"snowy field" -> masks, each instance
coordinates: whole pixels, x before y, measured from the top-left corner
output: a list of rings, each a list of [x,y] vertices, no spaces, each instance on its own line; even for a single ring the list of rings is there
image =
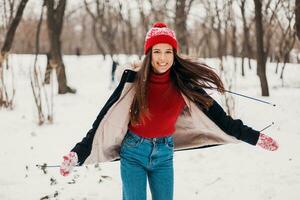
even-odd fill
[[[75,172],[67,177],[60,176],[58,168],[48,168],[45,174],[36,164],[60,165],[64,155],[83,137],[90,128],[99,111],[113,90],[109,90],[111,59],[104,60],[99,56],[83,56],[79,58],[72,56],[64,56],[69,85],[77,89],[77,94],[54,95],[54,123],[37,126],[37,114],[30,85],[29,68],[33,63],[33,56],[27,55],[12,55],[10,61],[14,66],[15,85],[16,89],[15,106],[13,110],[0,110],[0,200],[34,200],[45,199],[74,200],[114,200],[121,199],[121,182],[118,162],[100,164],[99,166],[89,166],[77,167]],[[240,97],[234,97],[236,106],[235,117],[240,118],[248,125],[260,130],[272,122],[276,124],[263,132],[273,137],[280,143],[279,151],[271,152],[244,143],[220,146],[211,148],[175,153],[175,200],[270,200],[300,200],[300,194],[300,77],[300,66],[295,64],[288,64],[285,73],[285,88],[281,87],[279,76],[274,74],[275,68],[275,63],[268,63],[268,77],[270,93],[270,97],[261,97],[259,80],[254,69],[250,70],[246,66],[246,78],[236,75],[234,91],[275,103],[278,106],[274,107]],[[233,69],[233,59],[228,59],[225,67]],[[211,59],[206,62],[213,66],[217,66],[217,60]],[[41,56],[38,62],[45,67],[45,56]],[[121,57],[121,63],[125,63],[125,57]],[[240,60],[237,58],[239,74]],[[218,94],[212,94],[218,99]]]

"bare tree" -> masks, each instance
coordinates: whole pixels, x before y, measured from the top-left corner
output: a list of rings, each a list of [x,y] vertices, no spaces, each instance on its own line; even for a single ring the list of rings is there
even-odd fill
[[[255,12],[256,32],[256,37],[257,57],[256,55],[257,61],[257,69],[258,75],[260,79],[261,86],[262,96],[269,96],[269,92],[267,79],[266,74],[266,56],[267,58],[264,48],[264,37],[262,21],[262,4],[260,0],[254,0],[255,8]]]
[[[279,49],[282,51],[280,51],[283,58],[283,64],[280,76],[280,79],[282,79],[282,86],[283,84],[283,76],[286,65],[289,59],[290,53],[293,48],[295,44],[296,38],[296,31],[292,26],[292,20],[293,20],[295,16],[295,12],[291,9],[292,6],[290,1],[286,2],[283,2],[284,6],[285,16],[288,21],[288,25],[283,32],[282,36],[283,36],[281,41],[283,41],[282,49]],[[280,26],[281,28],[282,30],[282,26]]]
[[[188,54],[189,52],[189,46],[187,38],[189,37],[189,35],[187,29],[187,23],[186,25],[187,17],[188,15],[194,0],[176,0],[175,17],[174,22],[175,20],[175,27],[176,35],[180,45],[181,52]]]
[[[120,14],[121,28],[121,36],[123,51],[128,54],[133,54],[137,52],[139,47],[139,44],[137,35],[134,34],[134,29],[131,18],[132,16],[131,9],[127,9],[127,18],[125,17],[121,11],[123,7],[122,8],[122,4],[119,4],[120,9],[119,16]]]
[[[275,15],[278,22],[278,27],[281,32],[278,36],[279,40],[278,49],[276,49],[276,61],[277,61],[275,73],[277,74],[278,72],[279,64],[282,60],[283,64],[283,70],[285,67],[285,65],[289,58],[289,54],[293,48],[296,40],[296,30],[293,29],[292,24],[295,14],[291,8],[291,6],[292,6],[290,1],[286,1],[288,2],[282,2],[283,5],[282,10],[284,11],[285,15],[283,15],[286,20],[288,21],[287,26],[286,23],[283,24],[277,15]]]
[[[223,53],[226,57],[229,54],[228,47],[229,46],[228,43],[230,36],[230,28],[232,28],[232,24],[236,23],[235,22],[233,19],[234,11],[233,13],[232,6],[232,0],[229,0],[224,3],[224,10],[222,14],[224,19],[224,36],[223,45],[224,51]]]
[[[5,38],[4,43],[1,49],[0,60],[0,70],[1,70],[4,59],[7,55],[10,50],[11,49],[15,34],[17,28],[21,20],[23,13],[23,12],[28,1],[29,0],[21,0],[20,4],[19,4],[15,17],[10,21],[12,21],[9,27]]]
[[[237,53],[237,35],[236,37],[237,33],[236,35],[237,29],[235,23],[232,23],[231,26],[232,33],[231,42],[231,55],[233,56],[234,60],[234,68],[236,72],[237,69],[237,65],[236,61]]]
[[[212,7],[210,1],[201,2],[204,7],[206,11],[207,9],[206,15],[201,26],[203,34],[202,38],[198,41],[200,41],[198,46],[200,49],[201,40],[204,40],[204,45],[202,48],[203,53],[204,57],[213,57],[213,41],[212,37],[214,22],[214,16],[211,11]],[[200,30],[199,31],[200,33]]]
[[[153,0],[149,0],[149,2],[151,6],[150,10],[150,14],[154,21],[161,21],[163,22],[168,20],[168,16],[167,15],[168,9],[165,9],[169,7],[167,5],[169,2],[169,0],[161,1]]]
[[[118,31],[120,17],[118,8],[117,8],[113,6],[108,2],[104,2],[99,0],[95,0],[94,3],[96,6],[96,12],[94,13],[89,6],[88,1],[84,0],[84,2],[86,10],[91,17],[93,21],[92,27],[93,37],[97,45],[99,51],[103,54],[109,54],[112,56],[115,52],[116,54],[117,47],[115,41]]]
[[[271,54],[272,45],[274,42],[273,38],[275,34],[276,26],[277,28],[277,23],[276,16],[278,11],[281,7],[283,5],[281,0],[278,0],[274,2],[274,0],[268,0],[265,5],[263,9],[264,11],[264,16],[262,20],[263,21],[264,33],[264,43],[266,58]],[[274,5],[273,7],[270,5]]]
[[[147,15],[145,12],[144,5],[144,1],[142,0],[137,0],[139,10],[139,14],[141,19],[141,25],[142,27],[140,31],[143,36],[147,35],[146,34],[146,31],[149,30],[150,24],[150,15]],[[142,54],[143,50],[143,46],[142,45],[138,45],[140,46],[137,48],[138,53],[141,54]],[[138,29],[135,30],[138,31]],[[141,41],[143,41],[142,39]]]
[[[220,9],[218,5],[218,1],[216,0],[214,1],[215,13],[216,11],[215,16],[211,16],[211,27],[212,29],[215,33],[217,37],[217,53],[219,60],[220,58],[221,64],[221,70],[223,70],[223,64],[224,46],[222,30],[224,30],[223,24],[221,16],[221,10],[223,10],[224,9]],[[221,5],[224,6],[225,6],[225,4]]]
[[[3,0],[2,4],[3,10],[3,18],[2,16],[3,20],[2,21],[6,27],[11,24],[12,21],[14,17],[15,5],[16,7],[16,1],[14,0]]]
[[[61,36],[63,25],[63,21],[65,10],[66,4],[66,0],[59,0],[55,8],[55,2],[52,0],[45,0],[47,9],[47,18],[48,34],[50,42],[50,53],[51,57],[49,63],[51,64],[47,67],[45,77],[45,83],[50,83],[48,78],[50,73],[53,68],[54,70],[55,68],[58,82],[58,93],[61,94],[70,93],[74,93],[77,91],[67,85],[67,80],[65,71],[65,67],[62,56],[60,36]]]
[[[4,43],[1,49],[0,56],[0,107],[4,106],[6,107],[11,106],[13,97],[10,101],[7,93],[5,83],[3,79],[3,64],[6,59],[8,56],[8,54],[11,49],[13,42],[16,30],[21,20],[23,13],[24,10],[28,1],[29,0],[21,0],[21,1],[18,7],[15,17],[11,20],[11,24],[9,25],[8,30],[5,37]],[[13,8],[13,7],[14,6],[10,7]]]
[[[42,74],[40,68],[37,64],[38,57],[39,53],[39,47],[40,37],[41,27],[43,19],[44,10],[45,4],[45,0],[42,6],[39,22],[37,25],[37,28],[35,38],[36,38],[35,57],[34,64],[30,70],[30,74],[31,86],[34,98],[35,103],[38,113],[38,124],[41,125],[47,120],[51,123],[53,122],[53,89],[51,86],[51,99],[50,97],[51,102],[49,102],[49,100],[45,85],[42,80]],[[45,118],[46,112],[47,114],[47,118]],[[43,108],[46,106],[47,109]],[[53,83],[50,85],[53,86]]]
[[[243,33],[242,50],[242,76],[244,76],[245,75],[244,62],[245,57],[248,57],[248,63],[249,69],[251,69],[251,65],[250,58],[251,58],[253,53],[250,43],[250,25],[248,25],[248,24],[245,13],[245,6],[246,0],[241,0],[240,8],[242,16],[243,26]]]
[[[201,25],[199,32],[199,33],[202,33],[202,35],[198,40],[198,42],[196,42],[196,46],[194,47],[196,52],[197,57],[198,56],[201,56],[205,58],[209,57],[213,57],[210,55],[212,55],[211,50],[212,52],[212,47],[211,40],[209,36],[211,33],[212,32],[210,28],[208,28],[206,23],[204,21]],[[197,30],[194,31],[197,32]],[[197,35],[199,35],[198,33]],[[200,31],[201,29],[201,32]]]

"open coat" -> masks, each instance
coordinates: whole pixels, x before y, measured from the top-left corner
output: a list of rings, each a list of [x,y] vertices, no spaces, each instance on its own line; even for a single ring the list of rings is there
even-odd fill
[[[119,152],[123,139],[126,134],[130,120],[130,109],[135,92],[133,85],[136,75],[136,71],[126,69],[123,73],[119,84],[98,115],[91,128],[81,142],[77,143],[75,147],[71,150],[77,153],[80,165],[117,160],[119,159]],[[236,120],[227,115],[219,104],[214,99],[212,105],[207,109],[202,108],[200,103],[190,101],[187,97],[182,94],[186,104],[186,107],[177,119],[175,126],[175,131],[173,135],[174,139],[175,151],[182,150],[202,148],[204,146],[232,143],[236,143],[241,140],[250,144],[254,145],[258,142],[259,132],[243,124],[242,120]],[[199,88],[199,92],[206,94],[202,88]]]

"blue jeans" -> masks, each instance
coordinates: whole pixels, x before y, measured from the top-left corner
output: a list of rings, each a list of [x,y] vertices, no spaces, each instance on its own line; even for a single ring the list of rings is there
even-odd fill
[[[129,131],[128,131],[123,141],[120,152],[120,162],[123,196],[123,200],[146,200],[146,196],[147,177],[148,180],[153,200],[173,200],[173,187],[174,179],[173,158],[174,144],[172,136],[161,138],[153,138],[149,139],[143,138]]]

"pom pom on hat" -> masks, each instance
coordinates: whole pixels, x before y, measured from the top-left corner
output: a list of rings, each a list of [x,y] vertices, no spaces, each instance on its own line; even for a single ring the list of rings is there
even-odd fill
[[[161,28],[166,27],[168,26],[164,23],[160,22],[155,22],[157,23],[154,23],[152,27],[154,27]]]
[[[147,32],[145,40],[144,49],[144,53],[146,54],[151,47],[159,43],[167,43],[171,45],[175,50],[176,51],[178,50],[178,46],[177,41],[175,34],[175,32],[171,29],[169,29],[165,23],[159,22],[155,22],[157,23],[154,23],[151,29]]]

